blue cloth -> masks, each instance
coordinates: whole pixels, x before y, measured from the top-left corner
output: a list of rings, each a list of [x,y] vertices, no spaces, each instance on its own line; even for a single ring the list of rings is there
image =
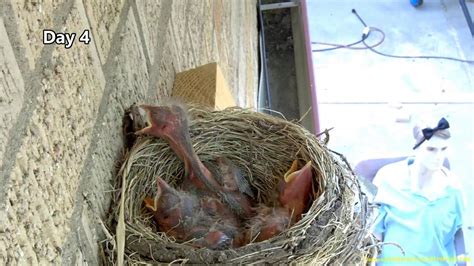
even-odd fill
[[[408,165],[406,160],[400,163],[396,163],[381,171],[381,175],[377,177],[378,192],[375,201],[380,204],[379,215],[376,221],[375,232],[382,233],[385,241],[399,244],[405,252],[405,256],[400,249],[393,245],[383,245],[381,254],[378,258],[377,265],[454,265],[456,256],[454,244],[454,234],[462,227],[463,211],[464,207],[462,194],[460,189],[447,180],[453,176],[446,175],[447,182],[431,197],[427,197],[413,190],[408,179],[400,176],[408,176]]]

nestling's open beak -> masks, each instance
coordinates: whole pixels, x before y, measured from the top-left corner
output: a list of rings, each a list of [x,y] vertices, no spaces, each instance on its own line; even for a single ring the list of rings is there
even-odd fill
[[[284,178],[285,182],[289,182],[290,180],[289,181],[289,176],[297,170],[298,164],[298,160],[294,160],[289,170],[284,174]]]
[[[145,134],[149,133],[149,132],[153,126],[150,112],[147,106],[144,105],[135,107],[135,109],[133,113],[135,117],[135,124],[137,128],[141,128],[134,133],[138,135]]]
[[[296,176],[300,176],[311,175],[311,161],[308,161],[305,166],[301,169],[297,171],[296,170],[298,165],[297,160],[294,160],[291,167],[290,168],[285,174],[284,177],[285,182],[288,183],[292,181]]]
[[[156,212],[158,208],[158,202],[162,194],[162,186],[166,185],[162,179],[158,177],[157,178],[157,192],[154,198],[150,197],[145,197],[144,202],[145,203],[145,207],[154,212]]]
[[[150,197],[145,197],[144,202],[146,208],[154,212],[156,212],[157,209],[155,203],[155,199]]]

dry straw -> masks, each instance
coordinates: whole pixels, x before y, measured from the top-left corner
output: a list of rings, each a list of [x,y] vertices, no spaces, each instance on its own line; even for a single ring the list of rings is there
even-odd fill
[[[368,207],[367,202],[351,169],[344,161],[342,157],[331,151],[312,134],[298,124],[246,109],[231,108],[220,111],[214,111],[193,107],[187,111],[190,118],[190,133],[194,148],[200,159],[206,164],[211,164],[219,157],[225,157],[233,161],[243,172],[249,182],[256,192],[258,201],[272,205],[277,185],[295,158],[299,159],[302,163],[311,160],[316,173],[314,190],[319,196],[301,220],[283,233],[264,242],[250,244],[237,249],[218,251],[203,249],[197,249],[176,242],[154,228],[151,216],[143,207],[143,197],[155,195],[156,187],[156,177],[160,176],[172,185],[179,186],[183,175],[183,164],[170,149],[169,145],[160,139],[149,137],[140,138],[126,156],[117,180],[118,185],[112,214],[115,226],[117,246],[124,245],[125,249],[121,252],[116,249],[114,256],[109,256],[107,261],[118,264],[123,257],[128,264],[138,264],[162,262],[171,263],[229,263],[242,264],[263,263],[340,264],[366,263],[368,258],[375,257],[376,249],[372,235],[368,233],[367,214]]]

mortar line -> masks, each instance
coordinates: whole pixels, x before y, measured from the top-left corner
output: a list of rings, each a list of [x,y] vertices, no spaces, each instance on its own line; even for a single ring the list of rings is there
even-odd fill
[[[101,67],[103,66],[103,64],[100,52],[99,51],[98,42],[96,41],[95,40],[97,36],[95,36],[92,30],[92,26],[91,19],[87,11],[86,10],[86,6],[84,2],[85,0],[80,1],[82,4],[86,19],[87,19],[87,23],[89,27],[89,31],[92,36],[92,42],[94,45],[95,51],[98,57],[99,62]]]
[[[148,87],[148,91],[145,99],[151,99],[156,95],[155,89],[155,85],[157,84],[160,73],[160,66],[162,59],[162,55],[164,51],[165,42],[167,41],[165,37],[166,37],[166,33],[171,16],[172,10],[172,0],[167,0],[162,2],[162,3],[158,25],[158,30],[156,46],[154,54],[154,61],[152,66],[150,70],[150,75]]]
[[[108,100],[111,94],[116,88],[114,85],[113,78],[116,73],[118,66],[115,59],[120,53],[120,49],[122,45],[122,41],[121,34],[125,27],[130,9],[131,5],[129,0],[125,0],[124,4],[122,8],[117,26],[112,38],[106,62],[102,66],[102,70],[104,74],[105,84],[104,89],[93,128],[91,136],[97,136],[103,129],[102,124],[105,115],[109,107]],[[98,138],[92,138],[87,150],[85,160],[79,176],[79,185],[75,196],[74,207],[69,224],[71,229],[76,228],[74,233],[69,234],[62,247],[63,252],[62,257],[63,265],[68,265],[67,260],[74,257],[73,255],[77,248],[80,248],[79,243],[79,232],[84,230],[81,220],[84,204],[83,193],[86,189],[90,177],[89,173],[93,165],[93,160],[92,156],[98,145]],[[88,257],[88,253],[84,257]],[[92,251],[85,251],[90,253]]]
[[[143,24],[141,18],[141,17],[138,11],[137,1],[133,1],[133,3],[131,4],[137,26],[140,39],[146,60],[147,71],[149,75],[151,71],[151,57],[150,57],[148,48],[152,45],[147,43],[144,34],[144,28],[142,27],[147,27],[146,23],[146,19],[144,19]]]
[[[12,171],[19,151],[25,137],[27,128],[30,123],[32,115],[38,104],[37,98],[42,86],[41,81],[47,70],[53,70],[52,60],[52,56],[55,46],[51,45],[43,47],[41,51],[40,56],[35,63],[35,67],[34,71],[30,71],[27,63],[23,59],[25,54],[25,49],[18,40],[19,31],[18,27],[14,25],[17,21],[14,17],[13,7],[9,3],[2,6],[4,11],[4,22],[9,40],[13,39],[15,43],[12,47],[17,61],[21,70],[21,74],[24,81],[24,89],[22,106],[16,121],[9,131],[4,156],[4,161],[0,169],[0,211],[6,208],[7,193]],[[60,5],[53,21],[53,30],[60,31],[66,18],[73,8],[74,0],[69,0]]]

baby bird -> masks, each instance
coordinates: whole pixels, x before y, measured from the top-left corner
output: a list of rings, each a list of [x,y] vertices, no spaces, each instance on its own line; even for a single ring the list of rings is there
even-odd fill
[[[196,247],[197,248],[207,248],[215,250],[221,250],[230,248],[232,245],[232,239],[227,235],[224,232],[216,230],[211,231],[210,232],[208,228],[207,233],[204,229],[205,234],[202,235],[194,241],[192,242],[192,246]]]
[[[214,192],[219,191],[219,185],[208,170],[202,163],[194,151],[190,138],[187,118],[184,110],[180,105],[162,106],[158,106],[143,105],[136,107],[139,110],[134,112],[141,116],[141,120],[145,121],[145,127],[135,132],[138,135],[146,134],[161,138],[168,142],[173,150],[184,163],[185,167],[185,174],[189,182],[185,182],[185,186],[192,186],[199,189],[208,189]]]
[[[247,219],[255,215],[253,208],[251,199],[253,199],[254,195],[247,180],[244,177],[239,168],[228,159],[223,157],[218,157],[216,160],[216,165],[210,168],[212,174],[218,178],[216,178],[225,192],[222,197],[226,198],[223,200],[228,203],[229,207],[243,219]]]
[[[263,241],[277,235],[297,222],[301,219],[301,214],[306,210],[312,188],[312,170],[310,161],[301,169],[297,171],[298,162],[295,160],[279,185],[279,206],[274,207],[270,207],[262,205],[257,210],[257,215],[249,220],[247,224],[247,228],[244,234],[244,244]]]
[[[174,238],[180,242],[190,241],[190,244],[196,247],[204,247],[212,249],[223,249],[228,248],[234,245],[234,239],[239,231],[240,223],[233,213],[228,210],[222,202],[215,198],[209,197],[198,198],[197,196],[185,191],[179,191],[168,185],[165,181],[158,177],[157,180],[157,193],[154,199],[148,197],[144,199],[145,207],[152,211],[159,230]]]
[[[171,187],[163,180],[159,177],[157,177],[157,192],[155,198],[145,198],[144,201],[147,208],[153,212],[155,220],[160,231],[165,232],[168,236],[172,236],[178,240],[185,240],[187,232],[194,222],[195,214],[198,213],[199,207],[199,199],[194,195],[182,191],[178,191]]]
[[[282,207],[288,209],[292,214],[292,220],[294,224],[301,219],[301,214],[305,211],[308,206],[308,203],[311,197],[312,187],[312,182],[313,178],[311,161],[308,161],[302,169],[296,171],[298,163],[296,159],[290,168],[284,176],[283,180],[279,183],[279,202]]]
[[[186,114],[183,108],[179,105],[174,104],[169,106],[155,106],[143,105],[136,107],[135,113],[141,115],[139,120],[143,120],[146,127],[134,132],[137,134],[147,134],[161,138],[168,142],[173,150],[184,163],[185,173],[186,176],[183,182],[183,189],[201,195],[210,195],[218,197],[235,213],[244,218],[252,216],[251,201],[237,189],[234,189],[234,186],[241,188],[246,185],[241,184],[242,179],[236,183],[236,176],[228,177],[228,173],[225,173],[223,177],[224,182],[223,185],[216,181],[215,177],[200,160],[194,150],[191,142]],[[243,188],[247,193],[251,192],[250,188]],[[219,166],[223,168],[226,164],[222,161]]]
[[[290,226],[291,220],[291,215],[287,209],[279,207],[270,207],[262,205],[257,208],[257,215],[251,218],[248,222],[246,230],[243,234],[244,241],[243,239],[244,245],[252,242],[260,242],[269,239],[274,236],[282,232]]]
[[[216,176],[220,176],[221,182],[220,182],[224,189],[230,191],[238,191],[251,197],[251,198],[255,198],[252,190],[251,190],[249,182],[244,178],[242,173],[239,168],[228,159],[223,157],[218,157],[216,160],[216,165],[219,172]]]

